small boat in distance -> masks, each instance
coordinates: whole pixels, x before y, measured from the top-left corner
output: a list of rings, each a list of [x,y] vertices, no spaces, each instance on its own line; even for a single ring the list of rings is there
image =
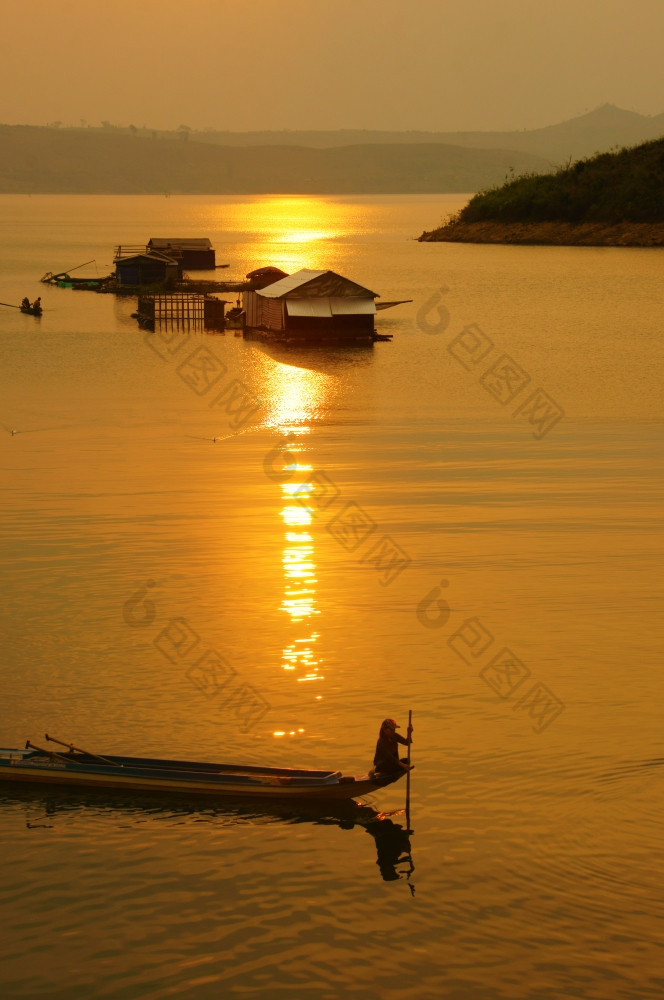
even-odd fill
[[[330,771],[271,767],[93,754],[46,735],[46,740],[67,748],[65,752],[57,752],[35,746],[28,739],[25,749],[0,749],[0,779],[21,783],[55,784],[73,787],[87,787],[231,797],[272,797],[309,800],[348,799],[368,794],[397,780],[405,773],[389,774],[370,773],[359,777],[342,775],[341,771]]]
[[[22,313],[31,315],[40,316],[42,315],[41,297],[39,297],[31,303],[30,300],[26,295],[22,300],[19,308]]]

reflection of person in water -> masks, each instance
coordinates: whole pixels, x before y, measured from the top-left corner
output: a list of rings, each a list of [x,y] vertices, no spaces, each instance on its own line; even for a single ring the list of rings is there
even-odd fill
[[[389,819],[382,819],[367,824],[366,829],[375,839],[377,851],[377,863],[384,881],[391,881],[401,879],[407,873],[398,873],[395,865],[407,862],[411,865],[412,870],[411,847],[409,837],[409,831]]]

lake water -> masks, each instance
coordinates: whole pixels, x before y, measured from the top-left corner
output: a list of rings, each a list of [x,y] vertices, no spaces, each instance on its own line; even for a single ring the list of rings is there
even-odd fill
[[[414,722],[411,833],[407,836],[404,781],[347,810],[294,811],[43,791],[1,793],[3,950],[0,971],[2,997],[59,1000],[247,997],[484,1000],[643,1000],[664,995],[661,827],[664,806],[661,696],[662,250],[419,244],[414,239],[464,203],[463,197],[2,197],[0,300],[43,297],[41,320],[0,306],[2,521],[2,746],[42,743],[44,732],[94,751],[368,770],[382,717]],[[40,275],[91,261],[78,275],[108,274],[115,245],[174,235],[210,236],[229,281],[258,266],[331,268],[391,300],[413,300],[377,315],[377,330],[394,337],[369,349],[272,350],[232,334],[138,330],[135,300],[40,285]]]

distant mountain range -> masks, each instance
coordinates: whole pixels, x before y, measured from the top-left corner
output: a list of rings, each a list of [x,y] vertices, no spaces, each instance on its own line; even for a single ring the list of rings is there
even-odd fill
[[[399,132],[366,130],[227,132],[219,131],[191,132],[191,137],[199,141],[231,146],[294,145],[322,148],[349,145],[439,143],[473,148],[515,150],[539,156],[557,164],[571,157],[575,159],[611,149],[616,146],[630,146],[664,135],[664,113],[654,116],[646,116],[606,104],[590,112],[562,123],[534,130],[495,132],[437,132],[415,131]]]
[[[181,193],[238,194],[263,193],[360,194],[409,193],[469,193],[502,183],[508,176],[545,173],[561,163],[599,151],[637,143],[664,134],[664,115],[647,117],[606,105],[587,115],[545,129],[512,133],[332,132],[195,132],[183,126],[175,132],[165,133],[133,127],[66,128],[0,125],[0,193]]]
[[[549,168],[546,160],[526,153],[498,150],[475,150],[441,144],[413,144],[356,145],[325,149],[294,146],[234,147],[169,138],[155,140],[96,131],[0,126],[0,191],[7,193],[212,193],[225,194],[278,193],[341,194],[471,192],[502,181],[509,172],[539,172]]]

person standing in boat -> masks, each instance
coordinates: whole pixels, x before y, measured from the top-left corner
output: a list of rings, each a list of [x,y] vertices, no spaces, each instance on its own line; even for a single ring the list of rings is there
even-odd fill
[[[392,774],[401,770],[408,771],[412,769],[412,765],[408,764],[406,760],[400,759],[398,755],[398,745],[408,746],[412,741],[412,724],[408,728],[406,739],[395,731],[399,728],[395,720],[387,718],[382,722],[376,747],[374,759],[374,771],[381,774]]]

